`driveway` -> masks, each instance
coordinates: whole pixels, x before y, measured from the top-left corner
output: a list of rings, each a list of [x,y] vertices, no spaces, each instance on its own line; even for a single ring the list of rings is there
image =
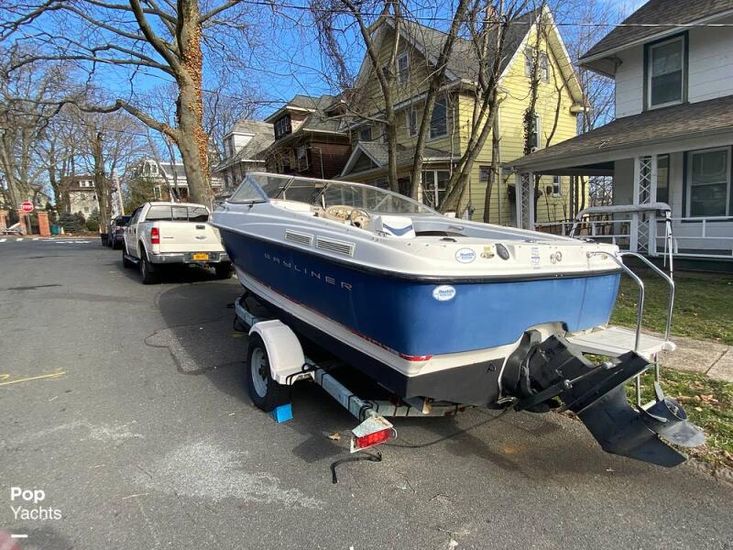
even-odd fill
[[[455,418],[396,420],[399,438],[383,449],[383,463],[355,462],[339,467],[339,484],[331,484],[330,463],[348,455],[348,432],[357,422],[315,386],[296,386],[293,397],[294,421],[280,425],[250,404],[242,382],[247,337],[232,330],[232,303],[241,291],[236,280],[217,281],[203,271],[185,270],[169,275],[160,286],[143,286],[135,272],[121,268],[120,252],[102,248],[97,241],[7,241],[0,244],[0,476],[0,530],[29,537],[18,540],[23,549],[176,548],[316,548],[339,549],[410,548],[733,548],[732,488],[690,464],[669,470],[604,454],[579,422],[560,416],[471,410]],[[16,519],[15,511],[42,514],[41,509],[52,519]],[[326,437],[335,431],[344,435],[338,442]],[[13,486],[29,492],[13,498]]]

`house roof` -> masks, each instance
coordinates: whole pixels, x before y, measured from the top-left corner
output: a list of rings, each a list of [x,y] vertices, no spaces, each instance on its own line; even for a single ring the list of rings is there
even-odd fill
[[[271,123],[263,121],[248,119],[241,119],[235,123],[235,124],[228,134],[238,133],[247,134],[273,134],[273,127]]]
[[[265,119],[265,123],[274,123],[287,109],[296,109],[301,110],[323,112],[335,103],[338,97],[330,94],[324,94],[320,96],[312,96],[300,94],[296,94],[294,97],[267,117]]]
[[[583,103],[582,91],[566,48],[549,9],[545,7],[529,11],[513,19],[509,24],[504,39],[504,46],[501,53],[500,70],[502,74],[507,69],[521,47],[531,28],[543,14],[549,22],[548,41],[558,61],[558,65],[563,77],[567,81],[569,91],[576,102]],[[446,79],[452,82],[461,80],[471,83],[477,82],[479,64],[473,41],[459,36],[455,42],[446,67]],[[446,38],[446,33],[436,29],[422,25],[413,21],[402,21],[400,27],[403,38],[411,43],[430,63],[436,63]],[[368,77],[372,62],[365,55],[357,80],[356,88]],[[393,28],[394,23],[391,18],[386,18],[385,22]],[[385,36],[379,27],[378,41]],[[494,44],[496,40],[490,36],[489,43]]]
[[[580,59],[581,63],[602,54],[674,29],[678,25],[690,24],[700,19],[707,18],[733,9],[733,0],[650,0],[623,21],[592,47]],[[670,26],[642,26],[651,24],[658,25],[670,22]]]
[[[375,141],[360,141],[353,150],[342,172],[342,175],[352,175],[358,173],[352,171],[353,167],[360,156],[365,155],[376,165],[370,169],[386,167],[388,163],[388,149],[386,144]],[[414,147],[406,147],[398,144],[397,149],[397,162],[398,166],[407,164],[412,162],[415,151]],[[423,159],[450,161],[451,157],[448,152],[427,146],[423,149]]]
[[[412,21],[401,21],[402,34],[408,37],[422,53],[435,61],[439,56],[446,38],[446,33],[434,28],[428,27]],[[448,61],[447,72],[458,78],[473,80],[477,77],[478,57],[473,44],[470,40],[459,37],[454,44],[453,50]],[[538,11],[534,10],[526,13],[512,21],[509,26],[505,38],[503,56],[501,63],[501,70],[503,71],[521,44],[530,26],[538,16]],[[490,44],[495,42],[491,39]]]
[[[681,105],[643,112],[637,115],[620,118],[608,124],[576,137],[537,151],[507,164],[515,169],[540,172],[550,167],[556,167],[560,164],[570,167],[584,164],[582,156],[628,149],[648,144],[733,131],[733,95],[701,102]]]

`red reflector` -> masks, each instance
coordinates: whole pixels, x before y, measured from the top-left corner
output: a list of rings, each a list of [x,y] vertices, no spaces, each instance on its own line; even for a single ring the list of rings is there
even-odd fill
[[[157,227],[153,227],[152,229],[151,227],[151,244],[160,244],[160,235],[159,230]]]
[[[392,439],[394,431],[392,427],[382,430],[359,437],[354,438],[354,447],[357,449],[365,449],[380,444],[384,443]]]

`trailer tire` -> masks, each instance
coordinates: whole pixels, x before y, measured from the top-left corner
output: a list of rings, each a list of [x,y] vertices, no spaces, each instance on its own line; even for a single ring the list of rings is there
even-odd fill
[[[265,412],[269,412],[281,405],[288,403],[290,399],[289,387],[278,383],[271,377],[269,357],[263,339],[257,334],[251,334],[250,338],[247,357],[246,380],[248,391],[253,404]]]

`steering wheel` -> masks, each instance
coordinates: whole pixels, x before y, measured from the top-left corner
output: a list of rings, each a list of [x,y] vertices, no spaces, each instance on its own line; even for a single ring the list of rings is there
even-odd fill
[[[365,228],[369,223],[371,219],[371,215],[366,210],[346,205],[332,205],[325,209],[326,217],[340,221],[348,222],[353,226],[361,228]]]

